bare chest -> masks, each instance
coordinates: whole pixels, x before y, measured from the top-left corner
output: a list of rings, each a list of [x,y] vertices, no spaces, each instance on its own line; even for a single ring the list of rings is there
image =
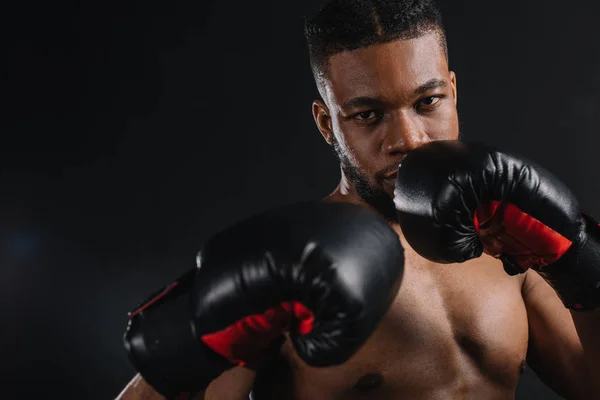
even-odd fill
[[[293,377],[295,398],[304,399],[366,398],[374,395],[378,398],[397,398],[401,394],[410,398],[452,398],[454,392],[476,393],[487,398],[496,398],[491,392],[513,390],[518,380],[520,368],[525,359],[528,335],[527,318],[520,291],[520,278],[507,276],[499,262],[486,256],[463,264],[443,265],[433,264],[408,251],[406,259],[406,272],[399,292],[391,308],[368,342],[347,363],[335,367],[314,369],[304,364],[288,345],[286,353]]]

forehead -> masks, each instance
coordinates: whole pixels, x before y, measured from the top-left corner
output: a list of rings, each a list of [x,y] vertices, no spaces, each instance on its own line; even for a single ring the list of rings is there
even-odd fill
[[[329,58],[329,71],[326,85],[328,94],[338,104],[352,97],[361,96],[384,97],[397,97],[412,92],[415,88],[433,78],[446,79],[448,75],[448,67],[445,54],[437,33],[432,32],[413,39],[399,40],[335,54]]]

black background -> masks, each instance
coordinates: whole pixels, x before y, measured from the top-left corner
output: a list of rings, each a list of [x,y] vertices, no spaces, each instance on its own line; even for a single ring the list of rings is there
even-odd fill
[[[113,399],[134,373],[126,359],[121,340],[128,311],[145,296],[193,265],[196,251],[209,234],[241,218],[276,205],[324,196],[333,189],[340,175],[334,158],[315,127],[309,108],[316,92],[310,71],[302,30],[303,15],[318,3],[314,1],[95,1],[79,2],[17,2],[0,12],[7,42],[2,63],[0,147],[0,224],[1,398]],[[484,141],[524,155],[546,166],[565,181],[591,213],[600,216],[600,191],[596,152],[599,142],[597,129],[600,82],[600,3],[538,0],[494,2],[452,0],[442,3],[449,40],[451,68],[457,72],[461,128],[467,138]],[[553,399],[529,371],[519,385],[518,399]]]

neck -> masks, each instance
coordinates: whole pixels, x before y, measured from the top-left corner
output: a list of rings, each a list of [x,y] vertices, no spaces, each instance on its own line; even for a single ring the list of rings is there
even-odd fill
[[[351,197],[362,200],[358,194],[354,186],[342,171],[340,180],[334,192],[339,192],[340,195],[345,196]]]
[[[336,188],[330,194],[325,197],[326,200],[345,202],[361,205],[369,208],[373,208],[365,202],[358,194],[354,186],[350,182],[342,170],[340,180]]]
[[[347,178],[342,171],[341,178],[336,188],[328,195],[324,197],[324,200],[344,202],[355,204],[365,207],[374,211],[379,212],[374,207],[363,200],[358,194],[355,188]],[[400,228],[398,224],[390,221],[388,221],[391,227],[400,235]]]

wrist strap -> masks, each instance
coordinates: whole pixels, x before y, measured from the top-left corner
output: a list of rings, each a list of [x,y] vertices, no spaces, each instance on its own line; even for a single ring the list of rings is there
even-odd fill
[[[555,290],[567,308],[579,311],[590,311],[600,306],[600,225],[587,214],[582,211],[582,228],[572,247],[556,262],[537,271]]]
[[[129,322],[124,337],[124,344],[131,363],[149,385],[169,400],[187,400],[196,392],[206,389],[210,382],[226,370],[234,366],[230,361],[215,353],[198,338],[195,331],[194,319],[191,295],[194,289],[197,268],[193,268],[174,282],[151,295],[129,315]]]

